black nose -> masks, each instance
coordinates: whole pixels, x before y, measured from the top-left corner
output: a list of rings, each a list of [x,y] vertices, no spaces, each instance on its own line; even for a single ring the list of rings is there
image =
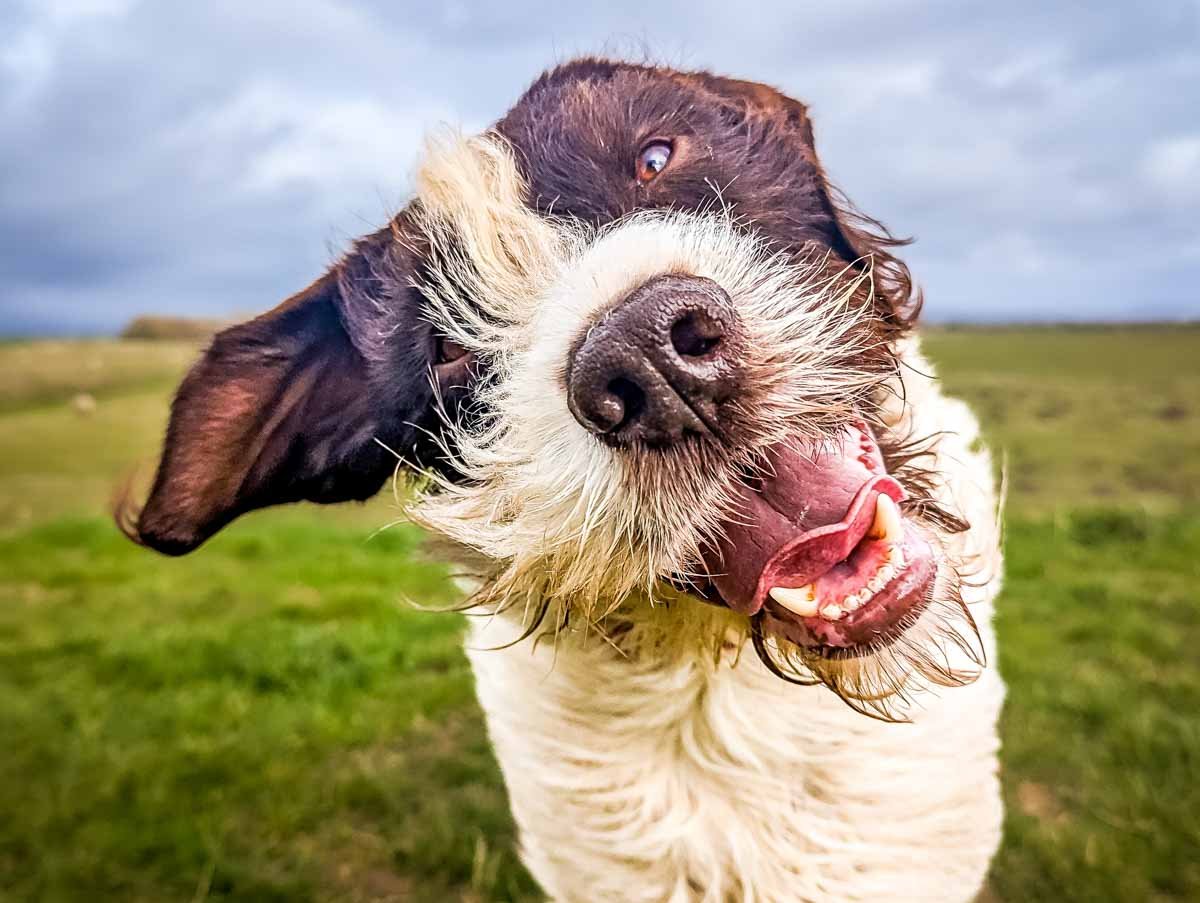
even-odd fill
[[[638,287],[589,330],[572,353],[568,371],[568,404],[577,421],[612,445],[640,442],[657,446],[672,444],[688,434],[720,433],[719,407],[735,393],[740,369],[741,342],[739,323],[732,303],[722,287],[706,278],[671,274],[655,277]]]

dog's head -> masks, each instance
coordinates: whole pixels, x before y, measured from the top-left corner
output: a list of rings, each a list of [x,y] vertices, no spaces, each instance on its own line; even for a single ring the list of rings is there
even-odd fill
[[[549,613],[556,627],[572,619],[621,642],[644,612],[673,608],[718,644],[740,624],[769,668],[784,678],[821,681],[853,703],[878,714],[917,677],[951,685],[967,678],[946,656],[948,645],[970,650],[974,636],[946,540],[966,525],[932,501],[929,474],[915,466],[921,441],[895,413],[902,387],[898,350],[919,306],[905,267],[888,252],[895,244],[875,222],[851,212],[822,174],[805,106],[764,85],[589,58],[543,75],[496,126],[479,137],[431,141],[413,202],[308,288],[265,315],[221,333],[179,388],[156,481],[143,510],[119,512],[130,536],[170,555],[188,552],[246,510],[297,500],[332,502],[369,497],[394,473],[397,460],[425,475],[414,495],[412,515],[455,545],[480,573],[480,603],[528,612],[530,631]]]

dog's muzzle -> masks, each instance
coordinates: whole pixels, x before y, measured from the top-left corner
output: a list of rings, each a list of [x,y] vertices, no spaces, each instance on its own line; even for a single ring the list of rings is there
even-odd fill
[[[577,344],[568,360],[568,404],[575,419],[610,445],[619,446],[637,443],[661,447],[673,444],[690,434],[720,433],[719,408],[736,393],[742,369],[743,342],[740,322],[728,294],[712,280],[694,276],[667,274],[648,280],[615,305]]]
[[[729,487],[736,504],[703,554],[707,583],[697,594],[761,621],[801,647],[844,652],[887,644],[912,624],[928,602],[936,575],[936,556],[927,538],[900,508],[906,491],[887,471],[876,438],[866,422],[852,422],[835,434],[815,438],[798,434],[762,450],[758,473]],[[748,350],[741,322],[726,291],[710,279],[669,273],[648,280],[610,309],[577,343],[568,360],[568,405],[578,422],[612,447],[651,446],[664,449],[703,434],[728,440],[728,404],[744,384]]]

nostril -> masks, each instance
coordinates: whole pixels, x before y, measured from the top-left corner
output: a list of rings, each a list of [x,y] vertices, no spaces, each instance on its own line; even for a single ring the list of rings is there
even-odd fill
[[[632,381],[625,377],[617,377],[609,381],[606,388],[610,399],[616,399],[619,403],[620,415],[611,419],[611,425],[607,425],[607,431],[615,431],[636,420],[646,406],[646,395],[642,388]],[[613,408],[618,407],[614,403]]]
[[[718,284],[702,277],[670,273],[653,277],[629,293],[582,333],[569,353],[565,374],[568,410],[579,424],[610,447],[639,445],[661,449],[687,440],[693,434],[709,437],[719,434],[733,414],[724,405],[736,393],[742,377],[743,343],[740,319],[730,297]]]
[[[724,335],[724,329],[721,323],[702,310],[693,310],[685,313],[673,325],[670,332],[672,346],[682,357],[695,358],[704,357],[712,353],[719,345]]]

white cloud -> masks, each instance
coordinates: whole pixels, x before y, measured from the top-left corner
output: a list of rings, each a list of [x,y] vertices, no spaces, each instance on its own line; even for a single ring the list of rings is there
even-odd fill
[[[375,98],[316,97],[280,85],[263,83],[245,87],[226,103],[192,117],[173,130],[166,142],[178,153],[194,154],[199,171],[210,179],[225,179],[231,171],[238,173],[234,187],[242,191],[272,193],[295,185],[330,193],[351,184],[385,186],[405,181],[427,126],[454,117],[448,105],[391,109]]]
[[[1154,142],[1147,148],[1141,162],[1142,174],[1148,183],[1168,202],[1183,203],[1200,198],[1200,134],[1164,138]]]
[[[639,0],[581,7],[510,0],[501,6],[466,0],[428,11],[386,0],[214,0],[199,5],[118,0],[0,0],[0,267],[5,275],[0,317],[39,304],[42,317],[120,319],[142,309],[246,310],[269,303],[317,273],[344,239],[378,225],[403,201],[421,135],[445,119],[473,131],[498,117],[540,69],[577,52],[616,49],[775,84],[812,105],[822,160],[838,182],[866,211],[920,242],[904,253],[929,290],[928,315],[961,317],[1135,315],[1148,304],[1167,312],[1197,310],[1191,287],[1200,282],[1196,223],[1200,221],[1200,58],[1194,43],[1200,8],[1167,0],[1149,0],[1136,9],[1112,0],[1063,9],[1034,0],[950,4],[873,0],[824,5],[760,4],[754,14],[719,0],[661,0],[650,18]]]
[[[1020,230],[1008,230],[975,245],[966,256],[965,262],[968,266],[990,269],[1003,269],[1015,274],[1033,276],[1047,273],[1066,264],[1066,260],[1056,255],[1034,236]]]
[[[119,19],[130,12],[137,0],[41,0],[26,6],[24,10],[28,17],[22,26],[10,29],[8,41],[0,40],[0,67],[8,70],[12,87],[8,99],[13,106],[32,102],[39,90],[45,85],[60,57],[60,48],[64,35],[68,30],[86,26],[89,21],[100,19]]]
[[[29,27],[15,32],[7,43],[0,44],[0,65],[9,70],[10,81],[17,86],[16,97],[23,99],[29,96],[48,77],[54,61],[54,50],[52,38],[45,30]]]
[[[34,7],[55,25],[64,25],[87,19],[101,17],[119,17],[128,14],[136,4],[137,0],[38,0]]]
[[[1058,46],[1043,46],[1033,49],[1022,49],[1014,55],[1005,57],[996,64],[984,70],[981,79],[983,83],[994,89],[1003,91],[1033,87],[1042,88],[1063,82],[1062,70],[1065,62],[1062,48]]]

